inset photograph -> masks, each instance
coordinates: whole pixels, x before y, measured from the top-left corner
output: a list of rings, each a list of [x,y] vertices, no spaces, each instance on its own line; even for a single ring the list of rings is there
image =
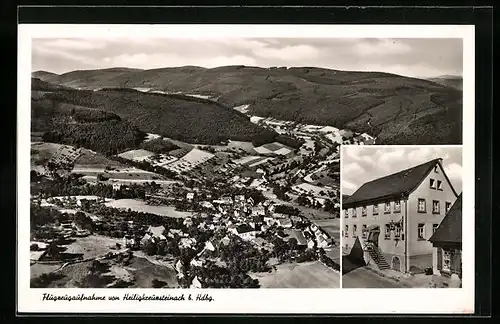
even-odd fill
[[[343,146],[341,153],[342,229],[342,288],[461,288],[462,268],[461,255],[462,233],[462,146]]]

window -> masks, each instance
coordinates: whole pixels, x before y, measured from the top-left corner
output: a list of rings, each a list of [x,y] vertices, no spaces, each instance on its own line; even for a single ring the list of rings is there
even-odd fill
[[[426,239],[424,237],[424,224],[418,224],[418,240],[422,240]]]
[[[363,206],[362,209],[362,216],[366,216],[367,215],[367,211],[366,206]]]
[[[400,226],[396,226],[395,229],[394,233],[394,237],[399,239],[401,235],[401,228]]]
[[[440,212],[440,205],[439,201],[435,200],[433,200],[433,214],[439,214]]]
[[[442,187],[442,181],[438,180],[437,183],[437,189],[439,190],[443,190]]]
[[[367,230],[367,225],[362,225],[362,238],[365,239],[367,238],[368,231]]]
[[[377,215],[379,212],[379,208],[378,204],[374,205],[373,206],[373,215]]]
[[[344,234],[345,237],[348,237],[348,233],[349,227],[348,225],[345,225],[345,229]]]
[[[401,202],[399,201],[395,201],[394,206],[394,211],[396,212],[400,212],[401,210]]]
[[[451,269],[451,251],[447,250],[443,250],[443,255],[442,270],[445,271],[449,272]]]
[[[391,233],[390,225],[388,224],[386,224],[385,227],[385,239],[390,239]]]
[[[440,224],[433,224],[432,231],[433,229],[433,232],[434,234],[437,229],[439,225]]]
[[[355,218],[357,217],[357,208],[353,208],[353,212],[352,217]]]
[[[344,213],[344,217],[347,218],[348,218],[348,210],[345,210]]]
[[[448,212],[451,207],[451,202],[446,202],[445,204],[446,212]]]
[[[435,179],[434,181],[434,179],[430,179],[430,188],[432,189],[436,189]]]
[[[390,202],[386,202],[385,205],[384,209],[384,213],[390,213],[390,209],[391,205],[390,207]]]
[[[355,239],[357,236],[356,234],[357,230],[357,225],[353,225],[353,229],[352,234]]]
[[[423,199],[419,198],[418,201],[418,212],[422,212],[425,213],[426,211],[426,204],[425,199]]]
[[[434,172],[437,173],[439,173],[439,169],[437,164],[434,168]]]

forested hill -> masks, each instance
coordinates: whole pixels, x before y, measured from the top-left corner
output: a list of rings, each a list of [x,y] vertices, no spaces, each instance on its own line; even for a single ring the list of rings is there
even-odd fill
[[[68,90],[46,91],[40,95],[39,91],[34,94],[32,100],[32,106],[39,111],[44,107],[56,107],[57,114],[63,114],[60,107],[67,107],[74,114],[86,109],[85,114],[92,112],[94,118],[121,120],[144,132],[153,133],[190,143],[209,144],[218,144],[229,139],[247,141],[253,141],[257,146],[272,141],[278,136],[275,132],[267,130],[250,122],[248,117],[232,109],[221,104],[207,100],[179,95],[165,95],[146,93],[129,89],[103,89],[99,91],[79,90],[74,89]],[[118,118],[110,118],[114,115]]]
[[[44,80],[63,85],[91,89],[106,87],[149,88],[163,91],[210,95],[226,106],[232,107],[250,103],[249,113],[260,116],[270,116],[282,119],[314,124],[329,125],[368,133],[378,137],[377,144],[460,144],[462,137],[462,91],[434,82],[386,73],[342,71],[310,67],[284,68],[265,68],[242,66],[226,66],[212,69],[197,67],[187,67],[141,70],[108,69],[103,70],[73,71],[60,76],[39,71],[37,75]]]

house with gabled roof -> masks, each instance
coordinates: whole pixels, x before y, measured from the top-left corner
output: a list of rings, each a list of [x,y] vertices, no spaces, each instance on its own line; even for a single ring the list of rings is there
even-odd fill
[[[433,273],[438,273],[448,275],[457,274],[461,279],[462,265],[462,193],[460,195],[445,216],[429,240],[432,244],[434,248],[433,255]]]
[[[343,251],[350,253],[356,240],[360,241],[363,251],[353,251],[352,255],[363,255],[366,263],[373,263],[382,270],[390,268],[403,272],[422,270],[432,266],[432,256],[434,249],[429,239],[443,219],[445,215],[458,196],[442,165],[442,159],[434,159],[425,163],[368,182],[359,187],[354,193],[342,202],[343,228]]]

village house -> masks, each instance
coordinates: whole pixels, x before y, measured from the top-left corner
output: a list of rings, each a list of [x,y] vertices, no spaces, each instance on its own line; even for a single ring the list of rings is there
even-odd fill
[[[194,194],[195,196],[194,192],[190,192],[186,194],[186,199],[190,201],[192,201],[194,198]]]
[[[345,251],[349,252],[358,240],[363,251],[355,251],[351,254],[362,255],[365,262],[373,261],[381,270],[391,268],[398,271],[405,272],[432,267],[432,256],[434,248],[428,240],[443,219],[445,214],[458,197],[443,168],[441,159],[435,159],[411,168],[365,183],[349,197],[342,202],[342,214],[344,218],[343,241]]]
[[[189,227],[193,225],[193,221],[191,217],[188,217],[184,219],[183,224],[188,227]]]
[[[166,240],[166,238],[163,234],[165,230],[165,226],[149,226],[140,242],[143,245],[153,241],[157,241]]]
[[[266,210],[264,206],[255,206],[257,207],[253,207],[251,213],[254,216],[262,216],[266,215]]]
[[[234,234],[238,236],[242,239],[247,241],[255,239],[257,231],[253,229],[253,228],[246,224],[240,224],[240,225],[233,227],[230,231]]]
[[[133,236],[128,234],[126,234],[123,239],[123,245],[128,248],[131,247],[133,247],[135,244],[135,240]]]
[[[179,247],[182,248],[193,248],[196,244],[197,242],[195,238],[185,237],[183,238],[181,238],[179,242]]]
[[[292,226],[292,221],[288,218],[277,218],[275,219],[278,226],[285,228],[291,228]]]
[[[191,289],[198,289],[202,288],[202,284],[198,277],[196,276],[195,276],[192,281],[191,285],[190,286]]]
[[[447,275],[456,275],[461,279],[462,271],[462,195],[461,193],[460,195],[445,216],[429,240],[432,244],[434,248],[433,255],[433,273]]]

